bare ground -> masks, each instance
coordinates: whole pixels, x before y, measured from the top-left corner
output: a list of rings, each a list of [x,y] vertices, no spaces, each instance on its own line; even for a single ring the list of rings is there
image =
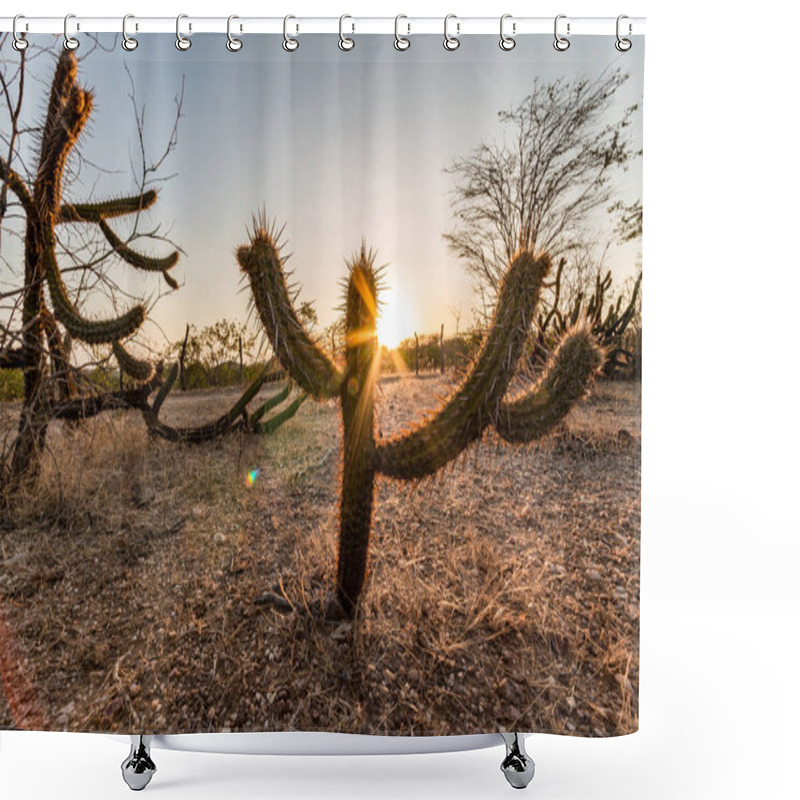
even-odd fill
[[[385,479],[377,484],[369,582],[357,623],[328,626],[257,604],[264,591],[278,591],[300,606],[331,588],[335,569],[340,431],[337,406],[306,402],[295,418],[264,440],[240,435],[195,447],[150,440],[137,413],[104,415],[76,429],[54,424],[38,489],[15,503],[0,524],[0,668],[6,691],[0,693],[0,727],[162,733],[231,730],[335,730],[354,733],[452,734],[501,729],[604,736],[637,730],[639,589],[640,385],[603,383],[556,434],[534,447],[507,446],[491,433],[442,474],[413,486]],[[386,436],[422,414],[450,385],[439,376],[382,381],[379,417]],[[170,396],[163,413],[169,422],[195,422],[201,413],[211,417],[231,403],[235,389]],[[18,408],[0,404],[0,438],[13,426]],[[253,486],[247,486],[246,473],[260,469]]]

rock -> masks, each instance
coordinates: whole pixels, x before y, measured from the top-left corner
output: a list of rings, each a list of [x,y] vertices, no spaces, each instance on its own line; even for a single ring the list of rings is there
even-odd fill
[[[619,444],[626,446],[633,442],[633,437],[627,429],[620,428],[617,432],[616,437]]]
[[[137,482],[133,487],[132,492],[132,497],[135,505],[139,508],[145,507],[151,503],[155,497],[155,492],[153,488],[149,486],[143,486]]]

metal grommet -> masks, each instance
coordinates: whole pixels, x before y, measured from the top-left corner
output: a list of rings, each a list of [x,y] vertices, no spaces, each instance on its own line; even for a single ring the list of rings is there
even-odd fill
[[[407,15],[398,15],[395,19],[395,36],[394,47],[399,51],[404,51],[408,49],[411,43],[409,38],[401,37],[399,33],[399,21],[402,19],[407,19]],[[408,34],[410,34],[410,24],[407,23]]]
[[[343,29],[343,24],[345,19],[352,19],[351,15],[345,14],[340,17],[339,24],[339,40],[338,45],[341,50],[346,51],[352,50],[355,44],[354,39],[344,36]],[[352,25],[353,31],[355,30],[354,24]]]
[[[13,40],[12,45],[15,50],[22,52],[28,47],[29,43],[25,37],[26,32],[18,33],[17,28],[18,20],[25,19],[25,15],[18,14],[13,19],[12,34],[13,32]]]
[[[554,30],[555,39],[554,44],[555,49],[561,52],[566,51],[570,45],[569,39],[559,34],[558,26],[559,20],[568,18],[563,14],[555,16]],[[570,32],[570,24],[568,21],[567,26],[567,36]]]
[[[182,19],[188,18],[188,14],[179,14],[176,19],[176,40],[175,44],[176,48],[182,51],[186,51],[190,48],[192,43],[190,39],[182,35],[180,29],[180,24]],[[190,29],[191,31],[191,24]]]
[[[504,32],[504,24],[506,19],[512,18],[512,14],[504,14],[500,20],[500,40],[499,45],[502,50],[507,51],[514,49],[516,42],[512,36],[507,36]],[[512,22],[512,33],[516,33],[516,24]]]
[[[621,20],[628,19],[627,15],[621,15],[617,18],[616,27],[616,39],[615,46],[618,51],[622,52],[626,52],[631,49],[632,43],[630,39],[621,37],[620,31],[621,25],[620,27]],[[632,27],[630,23],[628,25],[628,34],[630,35],[632,31]]]
[[[228,17],[227,28],[227,38],[226,47],[231,52],[237,52],[242,49],[243,44],[242,40],[232,36],[231,29],[231,21],[240,18],[236,15],[232,15]]]
[[[121,45],[126,51],[134,51],[138,46],[138,39],[127,36],[127,21],[134,18],[133,14],[128,14],[123,17],[122,28],[122,33],[123,39]],[[138,24],[136,27],[138,31]]]
[[[63,45],[66,50],[73,51],[77,49],[80,43],[78,39],[69,35],[68,28],[69,20],[75,18],[76,14],[67,14],[64,19],[64,38]]]
[[[297,18],[291,15],[287,15],[284,19],[283,30],[283,34],[284,40],[282,44],[284,50],[291,52],[295,51],[299,46],[299,39],[288,36],[288,23],[289,21]]]
[[[448,31],[448,24],[450,19],[455,19],[457,18],[455,14],[449,14],[445,17],[444,24],[444,37],[443,46],[449,51],[455,51],[460,45],[460,40],[455,36],[451,36]],[[460,33],[460,23],[457,23],[456,28],[456,34]]]

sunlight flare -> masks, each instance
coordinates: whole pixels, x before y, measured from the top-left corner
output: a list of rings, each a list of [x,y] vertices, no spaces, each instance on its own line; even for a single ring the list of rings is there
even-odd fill
[[[380,311],[377,322],[377,332],[379,344],[385,346],[390,350],[395,349],[403,338],[400,328],[401,322],[399,317],[396,293],[393,287],[387,287],[382,293]]]

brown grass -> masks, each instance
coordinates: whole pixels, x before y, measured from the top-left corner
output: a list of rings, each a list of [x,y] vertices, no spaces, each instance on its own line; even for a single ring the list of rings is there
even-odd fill
[[[240,435],[197,447],[150,440],[137,414],[104,415],[77,429],[54,425],[38,490],[18,499],[0,526],[0,600],[20,673],[36,692],[37,716],[27,717],[0,695],[0,727],[43,727],[67,730],[189,732],[220,730],[335,730],[354,733],[457,734],[500,729],[600,735],[623,734],[637,729],[639,584],[640,385],[603,383],[556,435],[530,449],[508,446],[491,434],[443,474],[414,486],[383,479],[377,485],[369,581],[357,624],[320,625],[299,614],[284,615],[254,602],[264,591],[278,591],[296,605],[318,600],[331,586],[335,570],[340,432],[336,406],[306,402],[294,419],[265,440]],[[411,378],[382,382],[379,416],[384,437],[416,418],[449,388],[443,378]],[[193,422],[199,406],[209,417],[229,403],[237,389],[171,396],[163,414],[172,423]],[[0,405],[0,426],[13,424],[15,408]],[[256,466],[261,472],[250,489],[244,476]]]

